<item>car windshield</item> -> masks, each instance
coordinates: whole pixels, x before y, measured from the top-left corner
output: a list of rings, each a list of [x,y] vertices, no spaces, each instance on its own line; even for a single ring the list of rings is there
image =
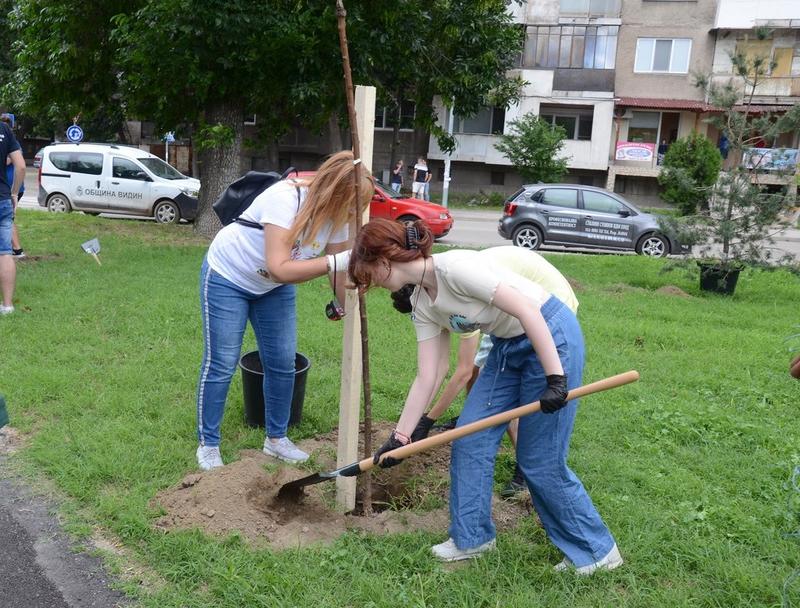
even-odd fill
[[[171,166],[160,159],[155,157],[148,157],[146,158],[140,158],[136,159],[155,175],[161,178],[171,180],[186,179],[186,177]]]
[[[392,199],[398,199],[407,198],[392,190],[390,186],[387,185],[381,181],[376,179],[375,184],[380,187],[384,195]]]

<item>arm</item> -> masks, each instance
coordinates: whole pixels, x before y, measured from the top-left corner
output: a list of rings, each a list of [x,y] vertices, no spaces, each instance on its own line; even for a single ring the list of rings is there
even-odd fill
[[[344,306],[346,294],[345,284],[347,283],[347,266],[342,267],[337,264],[336,267],[337,273],[335,295],[340,304]],[[328,243],[325,249],[325,254],[328,255],[339,253],[350,249],[349,242],[343,242],[339,243]],[[329,274],[329,279],[333,289],[333,267],[331,267]]]
[[[441,395],[427,415],[430,418],[435,420],[445,412],[457,396],[466,385],[472,376],[474,365],[474,360],[480,340],[480,333],[468,338],[460,340],[457,365],[456,369],[443,391]]]
[[[11,195],[17,197],[21,186],[24,182],[25,172],[26,168],[24,159],[21,150],[15,150],[9,154],[9,158],[10,158],[14,167],[14,175],[13,184],[11,184]]]
[[[417,423],[433,397],[436,386],[437,370],[437,363],[439,359],[442,340],[440,335],[418,343],[418,368],[417,375],[409,391],[404,407],[397,425],[397,430],[405,436],[410,437]]]
[[[323,257],[307,260],[291,260],[292,244],[289,239],[289,230],[270,224],[264,224],[264,238],[265,256],[267,263],[267,270],[274,281],[282,283],[300,283],[327,274],[327,259]]]
[[[529,300],[512,287],[502,283],[496,289],[493,301],[493,305],[503,311],[516,317],[522,325],[544,369],[546,375],[565,375],[550,331],[539,309],[534,307]]]

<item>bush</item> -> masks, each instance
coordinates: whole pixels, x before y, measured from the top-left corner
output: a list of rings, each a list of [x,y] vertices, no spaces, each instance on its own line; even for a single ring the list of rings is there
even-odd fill
[[[666,152],[662,171],[658,179],[660,185],[664,187],[662,198],[678,207],[681,215],[691,215],[697,212],[698,208],[707,208],[711,188],[717,179],[721,168],[722,158],[717,148],[704,135],[694,132],[692,134],[673,143]]]

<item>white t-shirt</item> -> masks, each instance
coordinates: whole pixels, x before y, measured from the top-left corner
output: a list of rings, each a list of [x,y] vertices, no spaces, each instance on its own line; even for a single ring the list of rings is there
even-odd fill
[[[437,279],[436,301],[431,301],[426,291],[418,286],[412,295],[412,318],[414,322],[418,341],[423,341],[439,335],[443,328],[456,333],[468,333],[476,330],[503,338],[515,337],[523,334],[524,330],[517,318],[502,311],[492,304],[497,287],[502,283],[513,287],[529,300],[532,306],[539,308],[552,295],[539,285],[496,264],[476,251],[455,250],[433,255],[427,263],[427,272],[434,271]]]
[[[207,257],[210,268],[234,284],[251,293],[261,295],[280,285],[269,278],[265,256],[264,231],[234,222],[221,229],[212,242]],[[252,222],[274,225],[286,229],[290,229],[298,212],[305,202],[307,191],[305,187],[297,188],[290,179],[275,184],[259,195],[241,217]],[[292,260],[305,260],[319,256],[324,250],[328,243],[339,243],[347,240],[347,225],[332,235],[329,224],[310,243],[301,246],[299,239],[292,249],[291,256]]]

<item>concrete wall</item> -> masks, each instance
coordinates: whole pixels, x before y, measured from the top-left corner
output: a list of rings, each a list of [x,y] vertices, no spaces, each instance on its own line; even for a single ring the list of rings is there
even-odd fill
[[[668,98],[673,99],[703,100],[703,93],[693,85],[692,72],[710,73],[714,48],[714,36],[709,32],[715,16],[715,0],[689,0],[678,2],[656,2],[645,0],[622,0],[622,22],[617,51],[615,93],[620,97]],[[692,38],[692,46],[690,54],[689,70],[688,74],[651,74],[633,73],[638,37]]]

